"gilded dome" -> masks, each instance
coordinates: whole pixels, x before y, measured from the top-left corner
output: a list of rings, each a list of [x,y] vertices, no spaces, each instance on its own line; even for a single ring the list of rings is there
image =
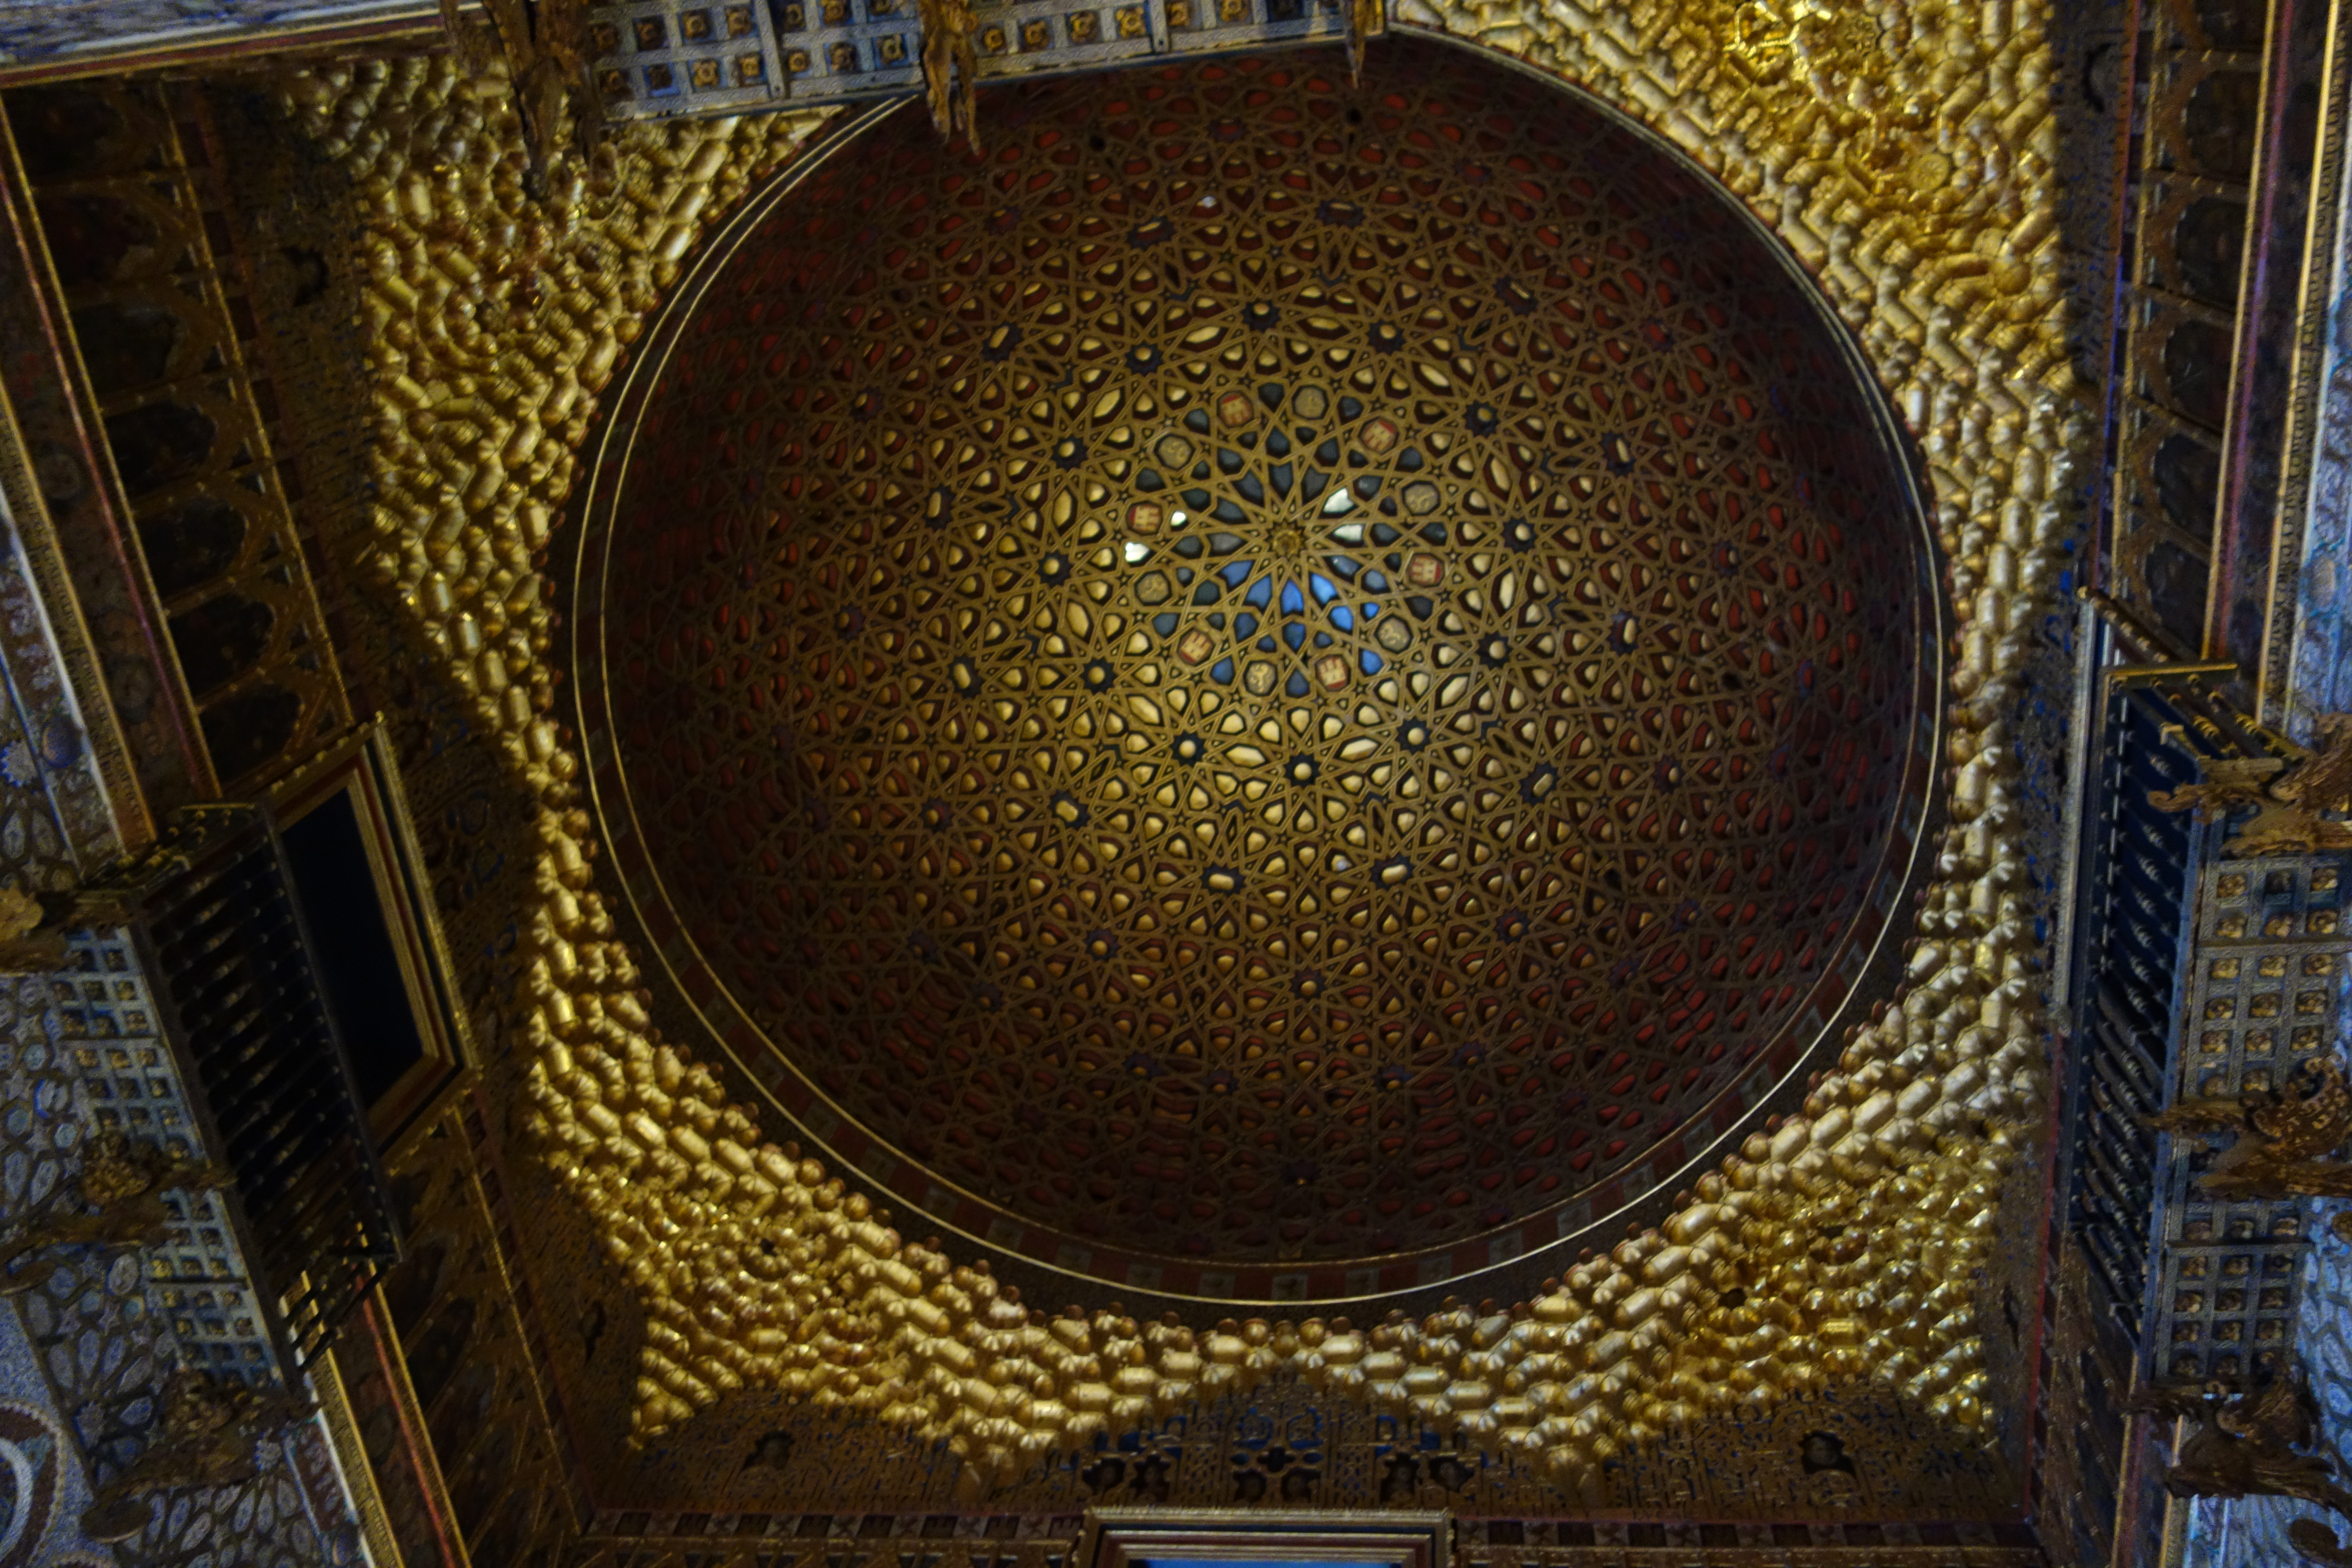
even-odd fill
[[[1586,100],[1456,50],[1392,40],[1351,87],[1336,51],[1035,83],[985,100],[985,153],[944,148],[915,107],[870,121],[789,176],[733,226],[643,354],[593,484],[575,612],[575,659],[598,804],[651,941],[717,1033],[824,1145],[940,1224],[1070,1272],[1177,1295],[1335,1298],[1431,1284],[1572,1234],[1674,1174],[1744,1120],[1836,1023],[1914,858],[1931,763],[1937,610],[1919,508],[1883,405],[1790,260],[1704,174]]]

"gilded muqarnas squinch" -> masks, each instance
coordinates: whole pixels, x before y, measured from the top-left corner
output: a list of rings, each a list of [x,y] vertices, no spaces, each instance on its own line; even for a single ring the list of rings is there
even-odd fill
[[[502,92],[458,80],[446,58],[413,58],[291,75],[282,89],[312,136],[351,173],[370,229],[377,576],[408,607],[540,803],[530,990],[531,1091],[545,1153],[596,1221],[649,1314],[634,1430],[661,1433],[740,1386],[870,1412],[950,1442],[975,1492],[1052,1450],[1260,1379],[1277,1368],[1527,1455],[1572,1484],[1611,1454],[1715,1405],[1874,1376],[1964,1428],[1987,1425],[1986,1376],[1965,1282],[1984,1254],[1997,1190],[2044,1095],[2032,923],[2016,838],[2018,769],[2003,719],[2019,693],[2028,626],[2055,578],[2062,474],[2079,431],[2062,337],[2044,7],[1977,0],[1831,13],[1759,3],[1436,6],[1403,0],[1400,20],[1471,38],[1580,82],[1665,132],[1726,181],[1798,251],[1859,338],[1925,451],[1958,623],[1947,726],[1952,816],[1899,1005],[1859,1035],[1796,1117],[1698,1183],[1690,1206],[1515,1311],[1339,1331],[1321,1319],[1202,1327],[1033,1312],[978,1269],[899,1237],[817,1164],[773,1147],[703,1068],[652,1037],[631,961],[591,879],[592,825],[554,720],[549,594],[534,563],[569,492],[597,395],[700,234],[820,121],[811,113],[626,129],[601,176],[563,169],[544,205],[522,194],[514,121]]]

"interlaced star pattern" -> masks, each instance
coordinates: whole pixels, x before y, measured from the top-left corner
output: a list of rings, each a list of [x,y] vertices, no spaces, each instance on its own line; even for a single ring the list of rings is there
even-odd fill
[[[1320,53],[1060,81],[990,99],[985,156],[944,151],[916,113],[900,112],[804,176],[717,273],[645,407],[612,532],[602,678],[623,787],[664,906],[772,1047],[854,1123],[958,1189],[1033,1226],[1177,1258],[1334,1261],[1452,1244],[1573,1197],[1703,1112],[1811,1004],[1836,1005],[1832,963],[1885,865],[1915,734],[1924,595],[1916,507],[1853,374],[1786,268],[1717,190],[1629,131],[1488,65],[1402,43],[1376,52],[1358,89]]]

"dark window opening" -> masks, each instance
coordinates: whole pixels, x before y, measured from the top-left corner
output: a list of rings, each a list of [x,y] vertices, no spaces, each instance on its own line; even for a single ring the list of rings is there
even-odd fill
[[[352,795],[347,791],[338,794],[283,830],[281,834],[329,1005],[348,1054],[362,1100],[375,1104],[425,1055],[396,948],[389,930]]]

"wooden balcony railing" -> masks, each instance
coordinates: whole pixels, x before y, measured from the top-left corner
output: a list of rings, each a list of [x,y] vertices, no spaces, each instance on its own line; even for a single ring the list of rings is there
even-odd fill
[[[280,1324],[295,1366],[307,1366],[398,1255],[398,1235],[357,1079],[343,1042],[283,840],[267,806],[225,805],[186,809],[154,849],[84,894],[110,903],[131,935],[173,1052],[185,1068],[207,1150],[231,1171],[247,1260],[279,1309]]]

